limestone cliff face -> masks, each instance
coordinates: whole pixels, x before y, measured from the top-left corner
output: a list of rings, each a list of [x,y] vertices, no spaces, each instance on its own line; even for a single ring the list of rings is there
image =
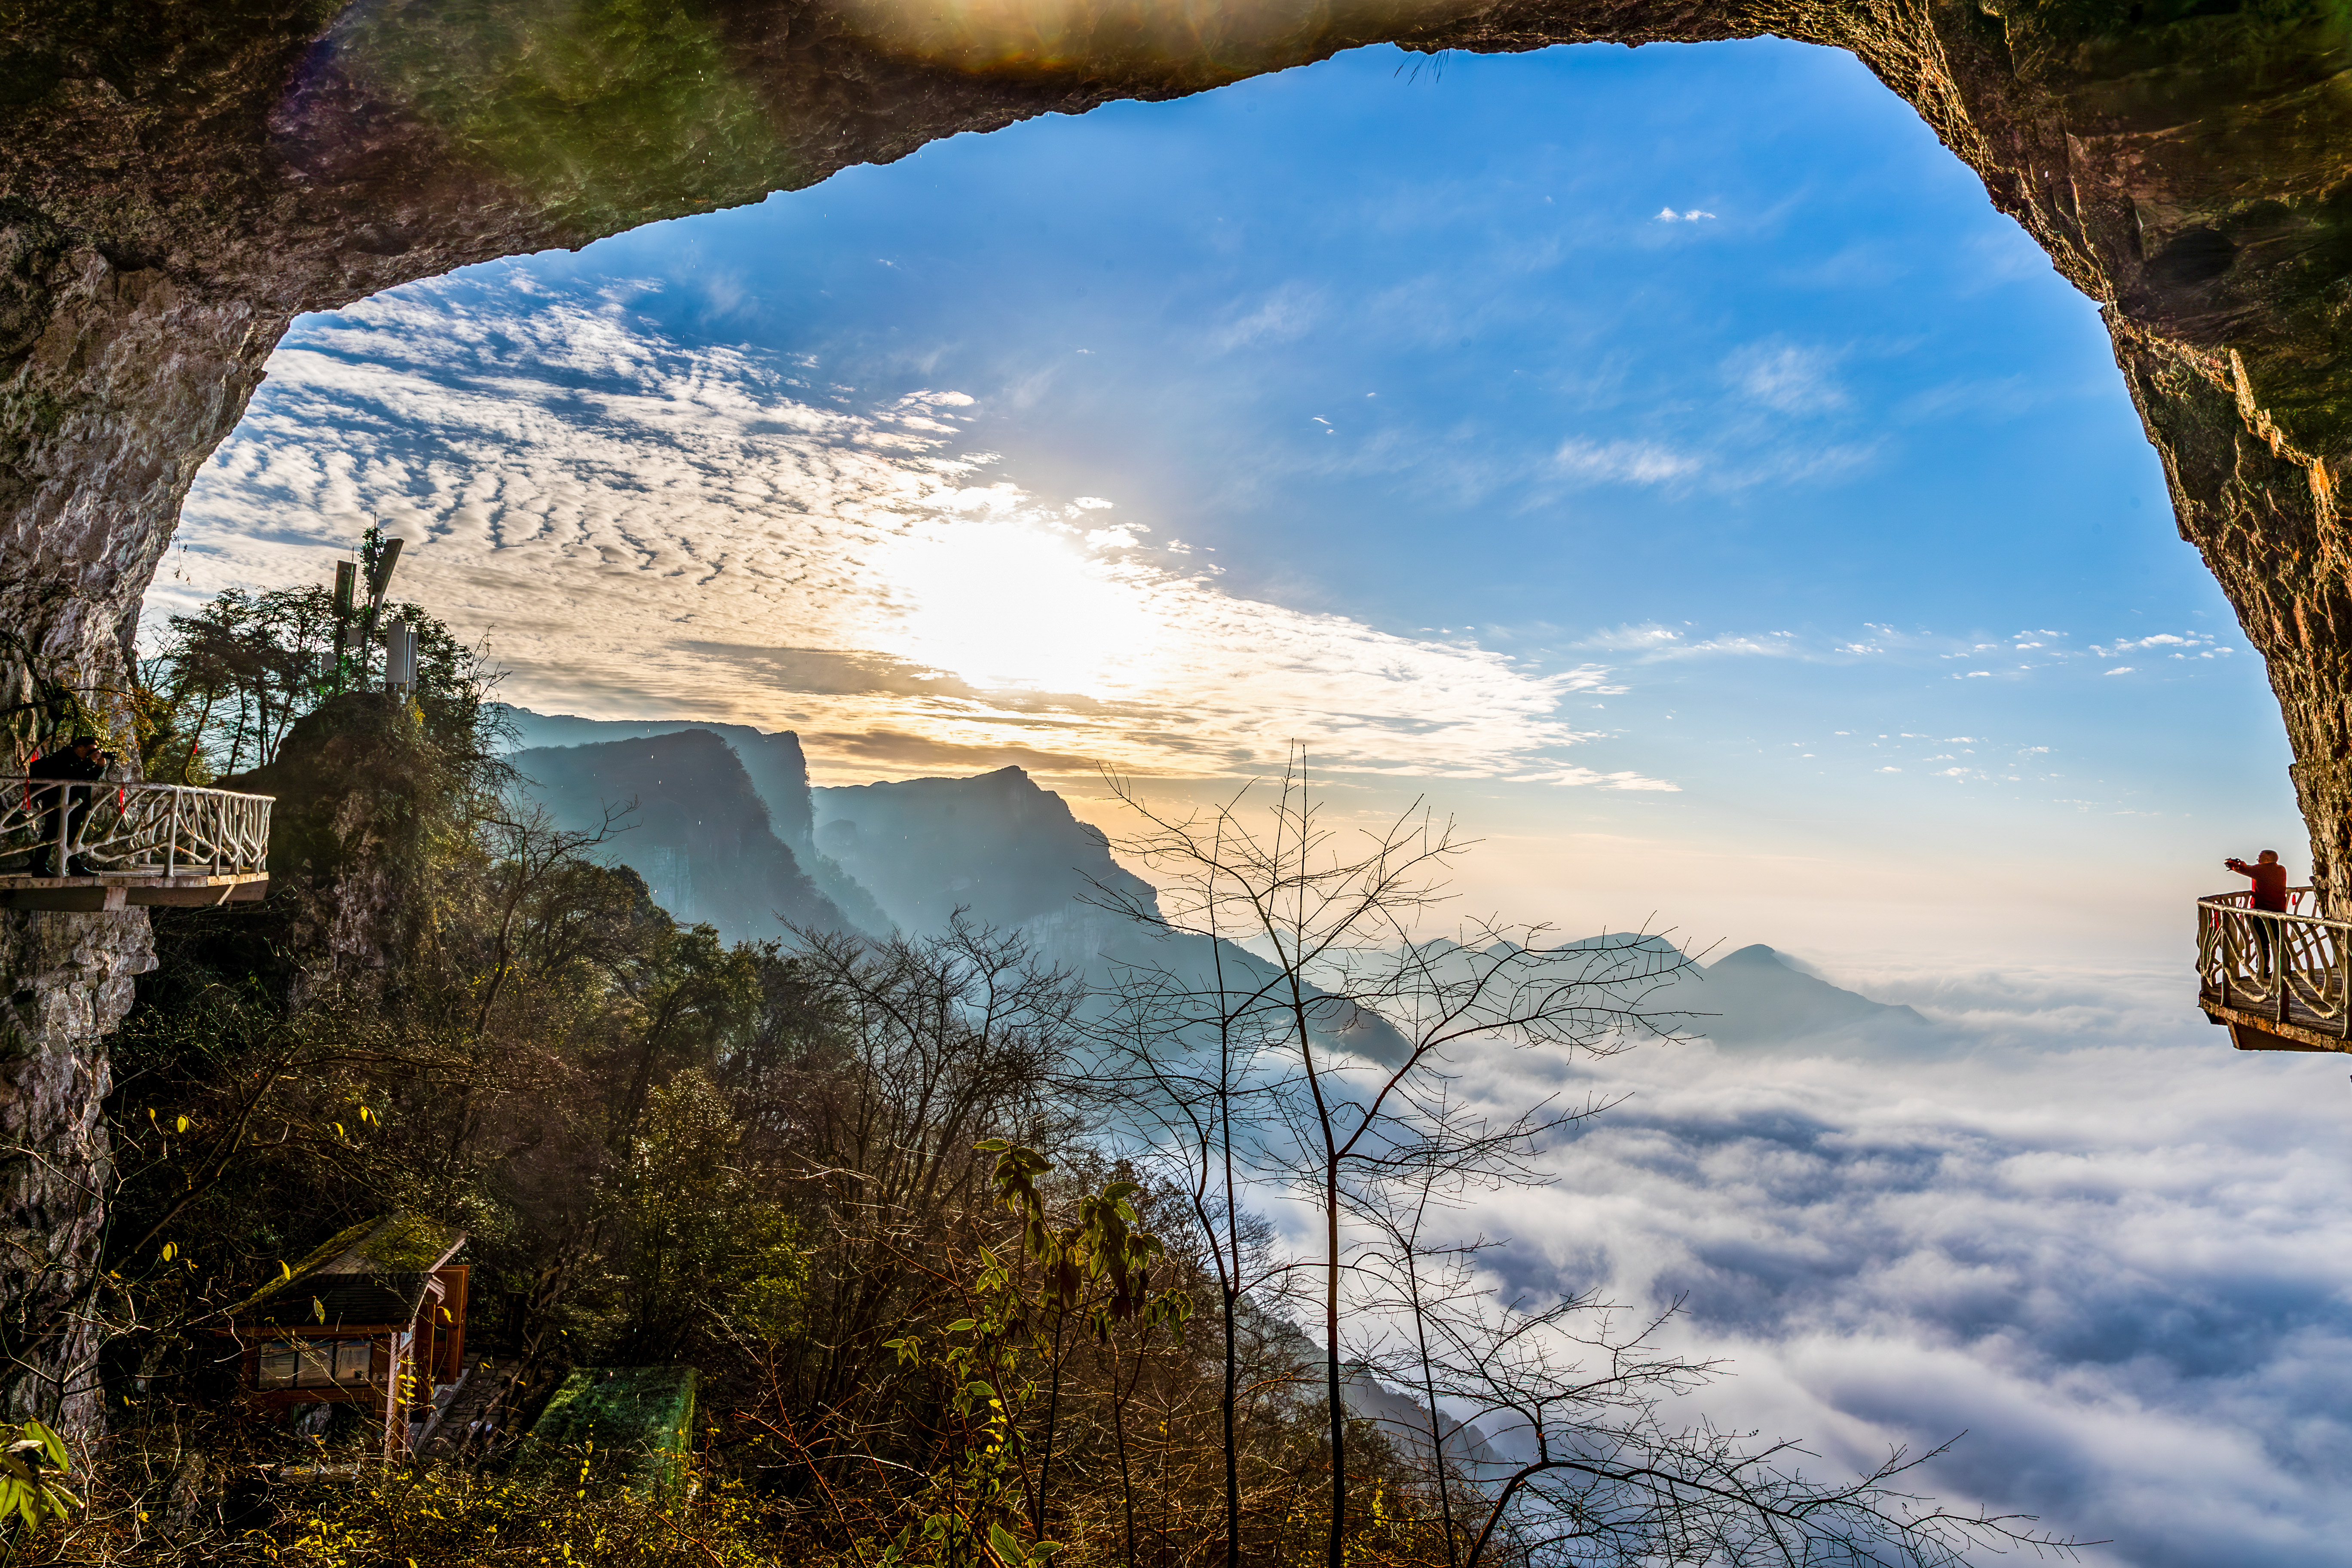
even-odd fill
[[[2352,441],[2352,32],[2326,0],[1026,0],[982,8],[905,0],[21,0],[0,9],[0,690],[19,690],[27,673],[82,687],[101,708],[122,667],[122,638],[198,464],[237,417],[290,317],[466,264],[806,186],[851,163],[896,160],[934,138],[1124,98],[1171,98],[1383,39],[1420,49],[1522,50],[1559,42],[1699,40],[1774,34],[1851,49],[1916,110],[2109,318],[2119,359],[2170,478],[2182,533],[2203,552],[2268,664],[2285,716],[2319,880],[2352,908],[2352,552],[2335,489]],[[0,954],[45,1017],[74,985],[37,961],[32,917],[0,915]],[[68,1082],[80,1035],[33,1035],[0,1089]],[[33,1147],[83,1159],[63,1122]],[[103,951],[137,963],[130,937]]]
[[[22,913],[0,926],[0,974],[7,975],[11,992],[0,1011],[0,1418],[53,1415],[76,1429],[89,1430],[100,1413],[92,1265],[111,1163],[100,1107],[111,1084],[102,1039],[131,1006],[132,976],[153,965],[149,932],[143,911],[99,914]]]

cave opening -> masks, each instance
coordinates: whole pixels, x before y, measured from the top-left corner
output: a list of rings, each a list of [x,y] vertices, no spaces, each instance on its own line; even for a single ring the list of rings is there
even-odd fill
[[[194,484],[148,621],[224,584],[308,580],[372,518],[413,539],[405,571],[468,637],[488,634],[521,706],[800,729],[822,781],[1019,765],[1080,799],[1100,758],[1195,793],[1305,737],[1363,775],[1367,807],[1459,778],[1488,829],[1535,847],[1527,876],[1572,903],[1602,899],[1613,874],[1547,842],[1638,841],[1661,857],[1656,895],[1711,931],[1777,906],[1783,937],[1832,939],[1853,865],[1922,889],[1889,942],[2010,956],[2131,952],[2174,937],[2185,818],[2292,840],[2284,752],[2260,672],[2210,577],[2168,525],[2168,497],[2096,313],[1907,107],[1843,50],[1757,40],[1446,59],[1375,48],[1168,103],[1122,103],[953,139],[751,207],[672,220],[565,252],[487,264],[296,322],[249,410]],[[2038,898],[2042,866],[2082,864],[2080,898]]]

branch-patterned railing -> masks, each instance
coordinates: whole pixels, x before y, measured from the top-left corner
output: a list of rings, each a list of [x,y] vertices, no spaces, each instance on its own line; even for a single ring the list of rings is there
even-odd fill
[[[86,783],[0,775],[0,876],[26,876],[46,854],[50,876],[72,875],[77,863],[96,875],[152,877],[252,876],[266,874],[272,797],[212,789],[102,781]]]
[[[2199,964],[2200,1000],[2352,1040],[2352,923],[2320,917],[2312,888],[2291,889],[2286,913],[2253,910],[2250,890],[2221,894],[2199,900]]]

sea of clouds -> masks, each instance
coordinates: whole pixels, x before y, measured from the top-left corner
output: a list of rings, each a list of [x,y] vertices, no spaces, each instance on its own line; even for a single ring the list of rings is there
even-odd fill
[[[1722,1425],[1806,1440],[1824,1478],[1869,1468],[1897,1445],[1917,1451],[1967,1433],[1921,1479],[1942,1498],[2039,1515],[2048,1529],[2088,1541],[2084,1562],[2149,1568],[2352,1563],[2352,1173],[2344,1133],[2352,1113],[2351,1060],[2331,1055],[2239,1054],[2191,1008],[2185,974],[2150,972],[1839,975],[1844,984],[1916,1007],[1934,1026],[1901,1046],[1853,1039],[1734,1050],[1705,1043],[1655,1045],[1580,1066],[1506,1055],[1472,1068],[1467,1084],[1498,1108],[1565,1089],[1628,1097],[1549,1151],[1553,1184],[1485,1199],[1474,1223],[1507,1244],[1488,1258],[1496,1289],[1534,1298],[1594,1287],[1634,1308],[1685,1301],[1671,1342],[1694,1357],[1725,1357],[1732,1374],[1685,1404]]]

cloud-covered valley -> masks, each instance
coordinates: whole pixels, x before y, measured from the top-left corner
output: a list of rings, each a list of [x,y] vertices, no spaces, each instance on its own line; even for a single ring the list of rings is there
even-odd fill
[[[1098,762],[1156,775],[1208,776],[1255,768],[1307,737],[1329,765],[1402,777],[1483,777],[1645,789],[1671,784],[1570,760],[1580,735],[1558,715],[1564,695],[1613,689],[1601,665],[1542,671],[1469,643],[1413,640],[1340,616],[1301,613],[1221,591],[1213,564],[1119,518],[1114,499],[1030,493],[964,439],[972,399],[954,391],[921,392],[870,407],[809,363],[667,336],[630,309],[628,290],[553,291],[518,268],[499,267],[408,288],[298,325],[270,363],[268,382],[190,495],[179,551],[156,584],[151,615],[226,587],[322,581],[370,519],[409,542],[398,588],[488,647],[517,702],[608,717],[693,716],[799,729],[815,758],[848,773],[1024,765],[1049,773],[1087,773]]]
[[[2352,1415],[2352,1173],[2343,1140],[2352,1093],[2337,1058],[2240,1055],[2185,1006],[2176,974],[2143,973],[1882,977],[1864,990],[1915,1005],[1932,1023],[1927,1049],[1652,1046],[1586,1069],[1528,1072],[1523,1058],[1478,1086],[1498,1106],[1557,1089],[1632,1096],[1551,1152],[1558,1184],[1488,1203],[1475,1217],[1489,1234],[1517,1238],[1497,1257],[1497,1284],[1534,1295],[1598,1286],[1628,1304],[1685,1300],[1678,1343],[1694,1355],[1726,1357],[1734,1374],[1689,1403],[1723,1425],[1807,1439],[1825,1477],[1968,1434],[1921,1481],[1924,1491],[2038,1515],[2056,1532],[2103,1541],[2084,1561],[2145,1568],[2351,1563]]]

